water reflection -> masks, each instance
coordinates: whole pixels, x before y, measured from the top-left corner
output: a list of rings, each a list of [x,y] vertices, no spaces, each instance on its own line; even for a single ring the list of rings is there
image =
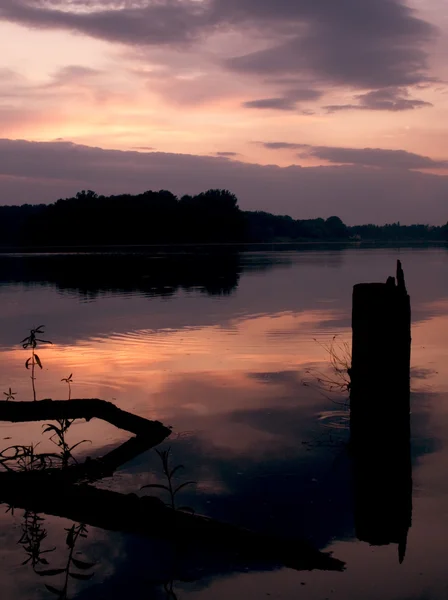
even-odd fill
[[[354,500],[355,529],[357,538],[374,546],[397,544],[399,561],[401,564],[405,557],[408,534],[412,520],[412,471],[410,437],[410,419],[409,396],[403,409],[393,415],[390,410],[398,401],[397,396],[385,387],[380,406],[366,408],[367,415],[364,421],[356,414],[351,420],[351,440],[350,451],[353,463]]]
[[[86,560],[98,563],[94,577],[76,590],[76,598],[118,598],[123,596],[165,598],[172,588],[178,598],[261,598],[266,594],[310,598],[410,598],[429,590],[432,598],[444,598],[444,560],[447,548],[444,522],[448,493],[439,473],[448,463],[443,441],[448,427],[446,395],[448,388],[447,355],[448,308],[444,258],[439,251],[409,253],[408,286],[414,298],[414,318],[412,463],[414,467],[414,516],[404,563],[398,568],[395,546],[370,547],[378,541],[398,542],[400,524],[409,524],[409,479],[397,481],[393,474],[402,459],[384,443],[384,453],[371,462],[370,481],[357,488],[362,494],[352,497],[353,475],[345,432],[329,436],[318,416],[333,408],[331,401],[309,385],[309,370],[325,371],[328,356],[312,338],[328,341],[335,334],[349,340],[351,286],[359,281],[384,277],[397,255],[381,251],[372,255],[362,253],[340,252],[336,260],[322,253],[292,256],[264,271],[257,270],[257,257],[243,257],[237,286],[230,295],[207,295],[197,288],[178,289],[168,302],[139,288],[123,297],[119,291],[105,292],[90,304],[79,304],[79,297],[56,294],[55,289],[13,284],[0,290],[7,315],[3,315],[0,385],[18,392],[17,399],[27,399],[22,353],[13,344],[24,325],[46,323],[48,331],[56,331],[55,346],[45,350],[42,359],[47,368],[39,382],[41,396],[63,397],[65,387],[59,380],[73,370],[75,395],[104,397],[129,410],[174,426],[172,445],[177,460],[188,466],[188,476],[199,482],[197,490],[186,490],[182,501],[201,513],[259,531],[310,539],[319,549],[329,549],[349,566],[344,574],[295,572],[265,561],[236,560],[233,556],[189,550],[180,569],[168,544],[153,543],[130,534],[106,534],[93,526],[86,544]],[[160,481],[157,457],[149,451],[135,457],[99,486],[106,491],[135,493],[144,483]],[[38,597],[28,592],[37,583],[17,576],[18,555],[12,563],[12,523],[17,523],[9,513],[1,521],[2,547],[11,567],[0,574],[10,599]],[[73,442],[86,438],[98,442],[86,454],[103,454],[125,440],[118,431],[95,421],[74,424]],[[40,440],[40,427],[1,426],[0,437],[14,437],[15,441]],[[45,518],[50,549],[56,531],[72,524],[56,518]],[[355,478],[364,476],[361,462]]]
[[[186,252],[182,254],[88,254],[8,255],[0,255],[1,284],[21,283],[28,286],[45,283],[55,286],[60,291],[75,292],[84,298],[95,298],[106,293],[123,294],[139,293],[149,297],[158,296],[169,298],[181,290],[197,290],[210,295],[223,295],[230,294],[236,290],[243,267],[239,253],[216,249],[206,253]],[[258,265],[257,269],[269,269],[274,265],[270,262]]]

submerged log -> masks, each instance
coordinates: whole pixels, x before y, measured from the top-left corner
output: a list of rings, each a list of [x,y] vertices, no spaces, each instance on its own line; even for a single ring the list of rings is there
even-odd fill
[[[66,419],[83,419],[100,418],[120,428],[135,433],[136,437],[129,440],[103,457],[60,470],[51,468],[25,472],[11,471],[0,473],[0,502],[15,507],[65,518],[109,530],[145,535],[154,538],[173,540],[184,545],[199,545],[203,550],[214,549],[219,553],[227,552],[242,560],[260,560],[301,570],[319,569],[342,571],[345,564],[326,553],[319,552],[303,541],[279,539],[273,536],[256,533],[201,516],[173,510],[156,497],[139,497],[134,494],[124,494],[96,488],[90,485],[74,483],[82,479],[99,479],[114,472],[117,467],[149,448],[164,440],[172,431],[158,422],[145,419],[119,409],[113,404],[98,399],[65,401],[44,400],[37,402],[0,402],[0,420],[18,422]]]
[[[400,563],[404,558],[408,530],[411,526],[412,510],[412,473],[410,453],[410,363],[411,341],[411,309],[400,261],[397,263],[397,281],[391,276],[386,283],[361,284],[354,286],[352,320],[353,336],[350,399],[351,450],[353,461],[355,518],[356,537],[373,545],[398,543]]]
[[[18,402],[0,401],[0,420],[13,422],[48,421],[60,419],[84,419],[99,418],[136,435],[102,457],[92,459],[88,457],[85,462],[71,465],[63,469],[50,467],[43,470],[24,472],[20,474],[23,479],[27,478],[33,481],[34,485],[47,485],[51,481],[74,483],[82,480],[95,481],[111,475],[121,466],[135,457],[161,443],[171,434],[171,430],[158,421],[152,421],[122,410],[111,403],[95,399],[60,401],[46,400],[34,402]]]
[[[80,463],[72,464],[64,468],[56,467],[47,467],[44,469],[19,472],[23,480],[27,479],[35,485],[46,485],[58,482],[59,484],[64,483],[94,482],[113,475],[116,470],[133,459],[162,442],[164,438],[152,436],[136,436],[128,440],[101,457],[93,458],[88,457],[84,462]]]
[[[65,419],[84,419],[88,421],[94,418],[103,420],[119,428],[130,432],[136,435],[152,435],[156,438],[161,437],[161,441],[170,435],[171,431],[158,421],[152,421],[120,409],[112,403],[98,399],[55,400],[47,399],[40,401],[23,402],[13,401],[0,401],[0,421],[19,422],[24,422]]]
[[[168,539],[185,547],[189,545],[220,553],[229,553],[240,560],[260,560],[301,570],[325,570],[342,571],[345,564],[326,553],[319,552],[306,542],[288,539],[280,539],[273,536],[260,534],[202,516],[179,511],[174,511],[157,498],[149,496],[139,497],[134,494],[124,494],[96,488],[89,485],[70,485],[50,482],[45,485],[33,485],[32,480],[21,473],[0,473],[0,502],[16,507],[65,518],[108,530],[138,534],[158,539]]]

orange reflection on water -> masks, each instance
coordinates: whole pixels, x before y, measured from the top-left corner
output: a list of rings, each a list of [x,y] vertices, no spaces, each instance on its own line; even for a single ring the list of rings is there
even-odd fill
[[[217,326],[154,331],[142,330],[100,338],[81,340],[70,346],[56,345],[45,347],[39,353],[45,368],[38,374],[42,396],[63,398],[66,386],[59,381],[71,372],[74,379],[74,394],[79,396],[81,391],[89,397],[100,395],[117,398],[121,403],[126,402],[120,395],[137,387],[144,391],[150,386],[150,394],[159,391],[168,377],[189,373],[251,371],[255,372],[294,369],[311,362],[325,360],[325,352],[314,340],[318,326],[325,321],[331,322],[337,315],[329,311],[311,311],[300,313],[284,313],[233,320],[227,328]],[[0,383],[5,389],[13,384],[24,398],[28,384],[23,366],[27,355],[25,350],[12,348],[1,352]],[[339,330],[321,334],[326,341]]]
[[[448,301],[439,301],[427,305],[426,309],[428,314],[427,318],[413,325],[412,332],[412,363],[417,368],[422,367],[427,370],[430,377],[431,389],[438,391],[448,391],[448,371],[446,367],[448,364],[448,346],[446,341],[448,338]],[[417,386],[416,381],[414,386]]]
[[[79,340],[72,344],[48,346],[38,351],[45,368],[37,373],[38,397],[67,398],[67,385],[60,380],[73,372],[72,397],[97,397],[114,402],[123,408],[153,419],[159,419],[174,427],[175,431],[207,429],[213,424],[214,444],[240,451],[249,444],[267,445],[273,436],[241,422],[228,427],[227,415],[243,411],[267,410],[271,408],[307,406],[311,411],[317,394],[303,386],[303,381],[315,377],[317,372],[329,368],[328,354],[318,342],[329,343],[335,334],[342,340],[350,340],[350,329],[333,326],[341,316],[334,310],[314,310],[259,315],[234,319],[225,326],[194,327],[177,330],[138,330],[127,333]],[[414,388],[431,385],[440,390],[448,388],[448,375],[443,368],[448,358],[445,342],[448,332],[448,305],[427,308],[429,317],[413,326],[413,363],[422,377],[414,382]],[[0,352],[0,390],[12,387],[17,393],[17,401],[31,398],[29,374],[23,367],[28,353],[19,347]],[[103,445],[125,439],[128,435],[98,421],[91,421],[87,435],[81,427],[76,433],[100,441]],[[36,424],[19,425],[1,425],[0,436],[9,437],[20,430],[21,438],[36,432]],[[315,367],[311,375],[305,373],[310,366]]]
[[[201,428],[212,418],[214,422],[214,440],[217,445],[241,448],[249,443],[268,442],[272,436],[242,424],[235,424],[230,432],[226,426],[219,424],[220,416],[237,411],[268,408],[275,399],[276,406],[288,406],[297,400],[306,366],[327,360],[325,351],[314,339],[322,323],[333,321],[339,315],[327,310],[296,313],[289,312],[235,319],[226,327],[217,326],[154,331],[145,330],[81,340],[71,345],[55,345],[45,347],[38,351],[45,369],[38,370],[36,385],[39,398],[63,399],[67,397],[67,385],[60,380],[73,372],[72,397],[98,397],[113,401],[121,407],[147,417],[167,421],[178,431]],[[0,352],[0,389],[14,388],[17,400],[28,400],[31,396],[29,373],[23,368],[28,353],[19,347]],[[77,433],[109,444],[126,438],[127,434],[113,430],[99,421],[91,421],[88,433],[79,427]],[[20,431],[20,437],[36,436],[36,424],[1,426],[0,435],[5,431],[13,438]],[[268,381],[269,374],[292,372],[295,377]],[[345,330],[323,331],[319,336],[326,342],[336,333],[347,334]]]

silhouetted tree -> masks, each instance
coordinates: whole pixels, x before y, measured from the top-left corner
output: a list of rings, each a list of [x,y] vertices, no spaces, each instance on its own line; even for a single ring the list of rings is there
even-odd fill
[[[448,224],[443,227],[433,227],[426,225],[403,226],[399,223],[380,226],[371,224],[351,227],[346,226],[338,216],[332,216],[325,220],[321,218],[302,220],[296,220],[287,215],[275,215],[260,211],[241,211],[236,197],[232,192],[222,189],[212,189],[196,195],[185,195],[179,199],[167,190],[154,191],[149,190],[137,195],[124,194],[113,196],[98,195],[94,190],[82,190],[73,197],[47,205],[0,206],[0,247],[48,247],[163,244],[294,241],[309,240],[317,241],[334,240],[343,241],[355,236],[365,240],[391,241],[404,240],[448,240]]]
[[[337,238],[335,239],[347,238],[349,234],[347,226],[345,225],[339,217],[335,216],[330,216],[325,222],[325,229],[329,238]]]
[[[442,237],[446,240],[448,241],[448,221],[446,225],[445,225],[441,228],[442,232]]]

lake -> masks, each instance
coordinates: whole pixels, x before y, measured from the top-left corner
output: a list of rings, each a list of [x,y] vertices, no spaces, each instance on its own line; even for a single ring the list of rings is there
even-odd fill
[[[447,599],[446,561],[448,542],[448,247],[380,248],[306,246],[297,250],[231,252],[213,248],[202,254],[162,255],[4,255],[0,257],[0,396],[11,388],[16,400],[32,400],[30,370],[24,367],[31,352],[19,343],[33,327],[44,324],[43,338],[53,342],[36,348],[43,368],[36,368],[36,398],[68,399],[69,385],[72,398],[101,398],[135,414],[172,426],[172,434],[157,449],[171,448],[171,466],[184,465],[175,475],[176,483],[195,482],[179,491],[178,501],[200,514],[274,536],[303,539],[345,563],[344,572],[294,570],[275,560],[250,559],[205,546],[182,554],[168,541],[101,528],[2,504],[0,508],[0,578],[2,600],[27,600],[63,597],[81,599],[138,599],[253,600],[262,598],[356,600]],[[385,280],[395,272],[396,259],[401,259],[412,304],[411,434],[412,480],[412,519],[404,560],[400,565],[397,544],[373,546],[356,538],[347,426],[346,394],[342,387],[331,390],[330,346],[343,361],[351,336],[351,294],[355,283]],[[160,458],[152,448],[136,457],[96,484],[101,489],[167,498],[160,488],[140,490],[145,484],[165,485]],[[128,439],[130,434],[97,419],[74,422],[67,434],[70,446],[87,439],[72,452],[78,461],[101,456]],[[0,424],[2,446],[39,444],[37,452],[54,453],[58,449],[40,423]],[[64,591],[67,564],[72,560],[71,573]],[[381,379],[381,360],[378,356],[378,375]]]

